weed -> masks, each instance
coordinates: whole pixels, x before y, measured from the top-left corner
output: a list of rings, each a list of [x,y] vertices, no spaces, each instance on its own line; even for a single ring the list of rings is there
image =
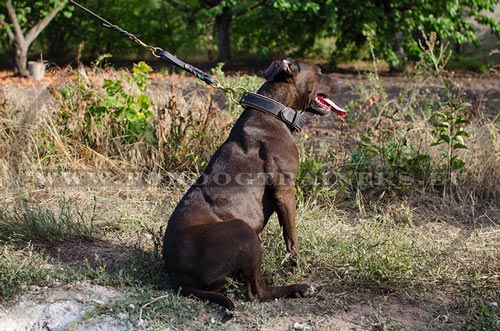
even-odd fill
[[[300,149],[301,153],[299,167],[296,180],[296,194],[298,199],[302,200],[314,197],[314,199],[320,199],[319,203],[333,200],[336,196],[336,192],[339,188],[334,184],[336,175],[332,168],[335,158],[334,152],[316,153],[312,148],[307,151],[303,145]]]
[[[424,43],[420,42],[420,46],[422,50],[422,59],[419,70],[423,70],[427,72],[433,73],[438,80],[445,94],[445,99],[437,103],[437,108],[433,113],[434,120],[433,124],[435,128],[434,133],[436,140],[431,146],[444,146],[440,153],[446,161],[445,166],[446,184],[452,183],[454,174],[458,171],[463,169],[465,165],[465,161],[458,156],[459,149],[467,149],[464,138],[469,137],[469,133],[466,130],[466,126],[470,124],[466,111],[471,108],[471,104],[461,100],[461,95],[460,90],[455,83],[445,77],[445,67],[451,55],[447,48],[447,44],[440,44],[435,33],[427,37],[424,33]]]
[[[134,66],[132,74],[126,76],[126,81],[132,88],[136,88],[142,93],[137,96],[135,96],[125,90],[123,83],[119,80],[105,79],[103,87],[106,92],[105,97],[89,105],[85,113],[84,127],[90,129],[93,124],[102,126],[103,125],[111,126],[110,135],[106,138],[112,140],[118,138],[125,139],[127,143],[134,143],[142,136],[150,144],[154,143],[153,128],[151,122],[153,118],[152,107],[152,102],[144,93],[148,85],[146,79],[148,73],[152,71],[151,67],[144,62],[140,62]],[[89,141],[92,147],[96,142]],[[108,120],[104,121],[103,117],[108,117]]]
[[[25,248],[21,250],[15,248],[9,244],[4,244],[0,242],[0,301],[9,300],[27,288],[33,285],[40,287],[51,285],[56,280],[63,276],[59,269],[49,263],[49,258],[42,254],[35,251],[32,245],[29,245]]]
[[[187,169],[198,170],[205,167],[212,153],[221,141],[223,134],[227,132],[228,127],[227,122],[217,117],[220,115],[213,100],[204,106],[209,108],[202,112],[195,108],[189,105],[183,109],[181,102],[176,95],[172,95],[165,106],[158,111],[159,125],[157,128],[158,148],[163,169],[178,170]],[[171,122],[167,125],[168,118]]]
[[[61,106],[51,134],[58,143],[47,141],[45,131],[40,138],[42,144],[38,150],[39,154],[46,159],[48,166],[52,164],[62,149],[79,156],[78,162],[93,165],[97,163],[117,171],[117,163],[127,163],[130,168],[172,170],[196,169],[205,165],[209,156],[221,141],[228,130],[228,124],[232,119],[232,115],[219,111],[214,92],[205,88],[202,90],[196,89],[194,80],[177,90],[162,91],[159,99],[152,93],[154,89],[150,88],[148,74],[152,68],[143,62],[134,66],[132,73],[126,72],[117,73],[106,70],[105,73],[114,78],[101,79],[103,69],[90,69],[80,68],[75,77],[60,88],[56,94]],[[96,86],[101,81],[102,88]]]
[[[487,305],[483,303],[480,303],[478,309],[474,314],[472,320],[466,323],[464,330],[469,331],[496,331],[500,330],[500,312],[498,308],[498,303],[494,302],[496,303]]]
[[[12,212],[4,215],[4,220],[0,225],[0,238],[14,242],[25,242],[50,243],[93,240],[98,236],[98,230],[94,227],[95,209],[95,204],[91,215],[87,216],[81,211],[75,208],[69,200],[61,199],[57,213],[47,209],[40,208],[39,206],[26,203],[21,207],[16,209]]]

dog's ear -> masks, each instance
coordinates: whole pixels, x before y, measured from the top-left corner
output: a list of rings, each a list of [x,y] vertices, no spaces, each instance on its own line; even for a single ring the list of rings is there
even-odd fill
[[[279,60],[275,61],[265,70],[264,74],[264,78],[269,82],[274,81],[276,77],[277,77],[283,74],[287,76],[294,76],[299,69],[298,64],[294,60],[290,59],[285,59],[283,60]]]

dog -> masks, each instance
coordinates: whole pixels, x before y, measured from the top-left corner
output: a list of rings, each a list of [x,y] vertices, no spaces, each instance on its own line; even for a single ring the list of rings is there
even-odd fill
[[[293,138],[293,131],[299,131],[304,122],[299,112],[307,111],[321,115],[335,113],[345,117],[346,112],[329,98],[339,92],[339,81],[322,74],[321,69],[315,65],[290,59],[273,61],[264,73],[265,82],[256,93],[245,93],[240,102],[245,109],[235,123],[228,138],[216,151],[201,176],[182,198],[169,219],[164,238],[163,254],[167,273],[172,287],[184,295],[193,295],[233,310],[235,305],[228,297],[216,291],[224,285],[227,277],[243,277],[249,300],[257,299],[263,301],[286,297],[307,297],[314,294],[314,288],[307,284],[296,284],[278,287],[266,286],[261,273],[262,253],[260,235],[272,214],[277,213],[287,251],[291,254],[293,261],[297,261],[299,248],[296,226],[296,202],[294,190],[295,180],[299,165],[299,154]]]

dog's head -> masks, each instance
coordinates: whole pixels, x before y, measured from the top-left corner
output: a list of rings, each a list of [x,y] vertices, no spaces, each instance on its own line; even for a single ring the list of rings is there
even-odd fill
[[[319,66],[305,62],[301,62],[290,59],[286,59],[273,62],[264,72],[264,77],[267,83],[280,82],[287,83],[294,86],[293,97],[293,105],[287,105],[297,110],[312,112],[321,115],[326,115],[334,112],[343,117],[348,113],[331,100],[331,97],[340,91],[340,81],[323,74]]]

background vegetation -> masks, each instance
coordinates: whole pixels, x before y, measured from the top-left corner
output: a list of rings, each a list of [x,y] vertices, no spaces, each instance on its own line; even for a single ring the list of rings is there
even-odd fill
[[[346,3],[341,1],[329,0],[304,1],[294,0],[252,0],[242,1],[222,0],[210,1],[146,0],[110,1],[90,0],[81,3],[110,21],[137,35],[145,41],[176,53],[189,60],[226,62],[252,58],[267,59],[278,56],[315,57],[329,62],[334,66],[347,60],[370,58],[369,39],[377,57],[385,59],[393,69],[402,69],[408,60],[418,60],[418,41],[423,31],[437,33],[437,39],[454,41],[457,55],[461,45],[473,43],[479,46],[472,20],[490,28],[493,34],[500,36],[500,22],[490,15],[498,1],[457,1],[453,0],[441,2],[417,1],[365,1]],[[94,60],[99,54],[112,53],[116,60],[132,60],[145,58],[143,50],[119,34],[103,28],[98,21],[63,0],[40,1],[32,0],[8,0],[0,2],[0,37],[4,63],[13,64],[13,50],[30,40],[29,33],[41,20],[55,12],[59,13],[34,42],[30,55],[36,59],[42,54],[48,60],[63,64],[79,59]],[[14,17],[9,10],[9,3],[19,23],[17,31]],[[24,33],[25,39],[18,36]]]

